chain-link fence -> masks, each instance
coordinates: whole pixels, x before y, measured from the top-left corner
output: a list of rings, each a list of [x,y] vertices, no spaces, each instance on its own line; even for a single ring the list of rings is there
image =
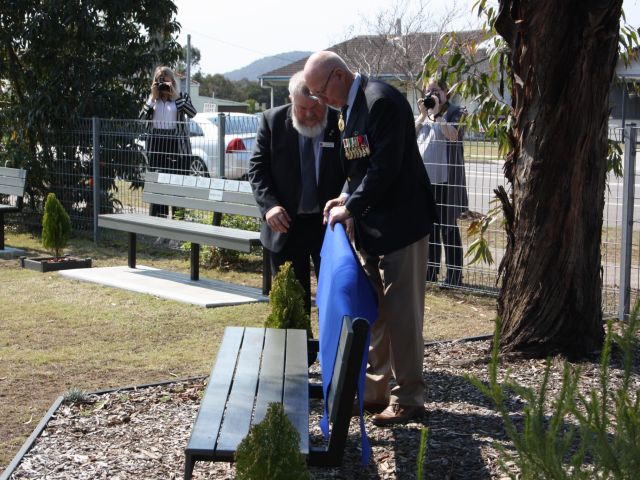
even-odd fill
[[[95,219],[98,213],[125,212],[149,213],[150,206],[142,201],[143,175],[148,170],[179,174],[244,179],[248,171],[249,161],[259,122],[255,115],[203,113],[175,129],[155,129],[150,122],[134,120],[87,119],[80,121],[74,129],[49,133],[36,152],[37,159],[28,166],[28,186],[25,205],[20,222],[38,228],[41,218],[43,201],[48,191],[54,191],[70,214],[75,229],[93,236],[115,234],[107,231],[98,231]],[[494,189],[505,184],[497,143],[484,138],[481,132],[466,132],[464,140],[451,142],[441,141],[426,158],[434,159],[426,164],[434,184],[443,220],[438,247],[440,259],[436,256],[436,240],[432,237],[429,281],[449,282],[452,287],[475,292],[496,293],[499,288],[498,268],[506,247],[506,236],[500,221],[492,223],[485,232],[494,263],[471,263],[466,254],[474,238],[467,233],[472,221],[493,208]],[[608,317],[626,315],[630,304],[637,298],[640,284],[640,244],[635,186],[635,128],[627,128],[625,136],[620,129],[610,130],[610,138],[616,140],[624,159],[624,177],[620,178],[610,173],[607,178],[602,244],[603,310]],[[425,138],[419,138],[419,146],[425,151]],[[449,162],[447,155],[458,155],[454,162]],[[204,221],[212,221],[209,215],[203,215]]]

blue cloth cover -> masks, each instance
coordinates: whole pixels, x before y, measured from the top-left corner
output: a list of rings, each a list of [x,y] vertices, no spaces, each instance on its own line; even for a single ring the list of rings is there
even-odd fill
[[[316,299],[319,316],[319,358],[322,374],[324,405],[324,414],[320,424],[326,439],[329,433],[329,425],[326,399],[333,372],[342,324],[342,320],[345,315],[352,318],[361,317],[367,320],[372,325],[378,313],[376,293],[354,252],[342,224],[336,224],[333,230],[327,227],[321,254],[321,260]],[[362,463],[367,466],[371,455],[371,450],[366,433],[362,411],[367,358],[371,335],[368,333],[357,386],[357,396],[360,409],[360,422],[362,441]]]

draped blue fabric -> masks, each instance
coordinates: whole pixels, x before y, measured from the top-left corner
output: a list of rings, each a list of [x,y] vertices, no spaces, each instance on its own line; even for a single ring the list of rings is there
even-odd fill
[[[321,252],[321,260],[316,299],[319,316],[319,360],[321,364],[324,402],[324,414],[320,424],[325,438],[328,438],[329,428],[327,406],[327,394],[333,372],[343,318],[346,314],[352,318],[361,317],[367,320],[371,326],[377,317],[377,295],[354,252],[342,224],[336,224],[333,230],[327,228]],[[366,433],[362,412],[367,355],[370,342],[370,335],[368,333],[357,386],[357,395],[360,408],[360,422],[362,441],[362,465],[367,465],[371,455],[371,450]]]

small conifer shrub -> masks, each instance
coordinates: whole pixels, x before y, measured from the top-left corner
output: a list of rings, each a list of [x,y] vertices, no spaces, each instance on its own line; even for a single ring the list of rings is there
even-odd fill
[[[49,193],[45,204],[42,231],[42,243],[45,248],[52,252],[54,256],[58,258],[62,256],[62,253],[68,242],[71,232],[71,223],[70,218],[62,205],[56,197],[54,193]]]
[[[265,327],[270,328],[284,328],[305,329],[309,337],[311,337],[311,329],[309,315],[306,314],[304,306],[304,299],[305,293],[303,288],[295,277],[291,262],[285,262],[281,267],[274,279],[270,295],[271,312],[265,322]]]
[[[285,413],[282,404],[274,402],[269,404],[264,420],[251,428],[248,434],[239,445],[236,454],[236,480],[303,480],[311,478],[304,458],[299,449],[299,435]]]

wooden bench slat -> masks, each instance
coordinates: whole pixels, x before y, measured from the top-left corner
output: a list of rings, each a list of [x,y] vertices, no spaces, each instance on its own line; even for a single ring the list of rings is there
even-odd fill
[[[284,409],[300,436],[300,452],[308,456],[309,448],[309,407],[308,374],[307,341],[306,331],[288,329],[287,335],[284,388],[283,403]]]
[[[248,433],[254,404],[259,375],[261,353],[263,349],[265,330],[261,328],[246,328],[234,377],[232,388],[227,401],[225,416],[220,432],[216,448],[216,458],[233,458],[238,445]]]
[[[25,184],[25,177],[9,176],[0,176],[0,191],[3,191],[5,188],[14,187],[20,188],[24,190]]]
[[[256,405],[252,425],[261,422],[265,417],[269,403],[274,402],[282,402],[283,393],[285,356],[286,334],[286,330],[267,329],[266,334],[259,380],[258,391],[256,398]]]
[[[98,223],[100,227],[140,234],[196,243],[203,245],[214,245],[223,248],[229,248],[249,253],[253,245],[260,245],[260,233],[225,227],[220,227],[192,222],[168,219],[160,217],[142,216],[135,214],[104,214],[99,216]]]
[[[233,214],[261,218],[260,211],[256,205],[251,205],[227,203],[223,201],[218,201],[176,196],[145,192],[143,195],[143,201],[154,204],[159,204],[198,210],[212,211],[222,213]]]
[[[225,408],[226,398],[230,389],[237,361],[237,357],[244,333],[244,328],[238,327],[227,327],[210,376],[207,387],[198,412],[187,448],[193,455],[209,458],[214,458],[212,454],[219,431]],[[198,422],[199,418],[204,418],[207,422]]]
[[[26,179],[26,170],[24,169],[5,167],[0,167],[0,176],[5,177],[14,177],[24,179],[22,180]]]

